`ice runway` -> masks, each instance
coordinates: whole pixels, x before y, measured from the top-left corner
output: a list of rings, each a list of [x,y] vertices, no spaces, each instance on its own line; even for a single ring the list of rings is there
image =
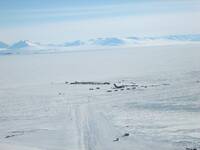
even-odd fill
[[[0,61],[0,66],[1,70],[0,79],[0,149],[13,150],[23,149],[32,150],[107,150],[114,149],[119,150],[146,149],[183,150],[187,147],[194,148],[199,148],[200,142],[200,121],[199,117],[200,113],[200,76],[199,45],[178,46],[139,48],[140,49],[117,50],[59,54],[29,55],[23,55],[1,56]],[[86,81],[109,82],[109,85],[75,85],[70,83],[75,81]],[[137,85],[136,89],[128,86],[122,89],[115,89],[114,83],[118,85]]]

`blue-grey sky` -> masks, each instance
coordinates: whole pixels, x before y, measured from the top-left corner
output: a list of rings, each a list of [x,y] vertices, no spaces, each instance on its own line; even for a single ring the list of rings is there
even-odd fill
[[[11,43],[22,39],[27,39],[45,43],[52,42],[56,43],[63,42],[67,40],[79,39],[110,36],[134,36],[170,34],[191,34],[200,33],[200,0],[103,0],[99,1],[95,0],[0,0],[0,41],[11,42]]]

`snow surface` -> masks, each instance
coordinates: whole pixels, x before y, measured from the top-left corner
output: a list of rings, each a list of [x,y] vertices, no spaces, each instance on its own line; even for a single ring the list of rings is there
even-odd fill
[[[200,95],[199,91],[200,87],[200,44],[187,44],[183,45],[157,46],[124,49],[116,48],[100,51],[81,51],[55,54],[21,55],[5,55],[0,57],[0,66],[1,70],[0,77],[0,150],[6,150],[38,150],[108,150],[112,149],[119,150],[130,150],[134,149],[143,150],[185,150],[186,147],[194,148],[200,148]],[[69,83],[74,81],[87,81],[110,82],[110,85],[71,85]],[[138,84],[137,89],[133,88],[115,91],[113,84],[124,85]],[[130,136],[122,136],[128,132]],[[120,141],[115,141],[118,137]]]

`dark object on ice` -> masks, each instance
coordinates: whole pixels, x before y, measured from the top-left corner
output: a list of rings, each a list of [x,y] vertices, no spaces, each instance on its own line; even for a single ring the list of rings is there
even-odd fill
[[[200,80],[197,80],[196,83],[200,83]]]
[[[119,141],[119,138],[117,138],[113,140],[114,142]]]
[[[146,86],[142,86],[140,87],[147,88],[147,86]]]
[[[125,89],[120,89],[122,91]]]
[[[134,90],[137,88],[135,87],[131,88]]]
[[[60,95],[62,95],[62,93],[57,93]]]
[[[92,88],[88,89],[91,90],[95,90]]]
[[[116,88],[114,91],[118,91]]]
[[[128,90],[130,90],[130,88],[125,89]]]
[[[5,138],[10,138],[16,136],[14,135],[7,135],[9,136],[5,136]]]
[[[168,86],[171,84],[165,83],[161,85]]]
[[[186,148],[186,150],[197,150],[197,148]]]
[[[76,81],[74,82],[69,83],[72,84],[77,84],[80,85],[78,84],[83,85],[110,85],[110,83],[108,82],[80,82]]]
[[[133,87],[134,88],[138,87],[138,85],[134,84],[129,84],[121,85],[113,84],[115,89],[121,89],[127,87],[128,90]]]
[[[107,92],[112,92],[112,90],[107,90]]]
[[[70,83],[66,81],[65,84],[66,84]]]
[[[114,83],[114,87],[117,88],[124,88],[126,86],[123,85],[119,86],[115,84]]]
[[[95,88],[99,90],[100,88],[101,87],[97,87]]]
[[[126,133],[122,136],[125,137],[131,135],[128,133]]]
[[[151,87],[157,87],[161,85],[156,84],[158,85],[154,84],[156,85],[151,85]],[[164,85],[164,84],[163,83],[163,85]]]

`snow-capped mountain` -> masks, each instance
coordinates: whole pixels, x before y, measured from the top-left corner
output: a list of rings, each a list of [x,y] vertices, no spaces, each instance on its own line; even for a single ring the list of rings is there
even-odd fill
[[[5,43],[0,41],[0,48],[7,48],[9,46]]]
[[[113,38],[99,38],[91,39],[84,41],[78,40],[67,42],[63,45],[66,47],[75,46],[96,46],[94,45],[99,46],[117,46],[125,44],[125,41],[119,38],[111,37]]]
[[[125,41],[122,39],[113,37],[111,38],[100,38],[88,40],[90,41],[92,45],[107,46],[117,46],[125,44]]]
[[[200,41],[200,34],[189,34],[187,35],[174,35],[158,36],[150,36],[146,37],[148,36],[142,37],[128,37],[128,39],[131,39],[136,41],[155,40],[153,41],[157,40],[161,40],[176,41],[191,41],[195,42],[196,41]]]
[[[113,37],[101,38],[97,38],[91,39],[84,41],[78,40],[70,42],[66,42],[64,45],[64,46],[69,47],[74,46],[78,47],[83,46],[93,47],[98,46],[107,47],[114,46],[112,47],[121,46],[135,46],[154,45],[162,45],[178,43],[189,42],[200,42],[200,34],[195,34],[197,35],[172,35],[162,36],[158,36],[152,37],[154,36],[142,37],[136,37],[136,36],[124,38]]]
[[[80,40],[68,41],[62,44],[54,44],[52,43],[47,45],[34,42],[27,40],[23,40],[16,43],[10,46],[2,42],[0,42],[0,48],[1,52],[0,54],[9,54],[30,53],[43,53],[54,52],[52,53],[68,51],[83,50],[103,49],[110,48],[120,47],[120,48],[144,46],[150,46],[167,45],[176,44],[195,43],[200,42],[200,34],[192,34],[190,35],[177,35],[155,36],[149,36],[139,37],[135,36],[123,38],[116,37],[112,37],[96,38],[85,40]]]
[[[183,41],[200,41],[200,34],[194,34],[196,35],[190,34],[192,35],[173,35],[163,36],[159,38],[170,40]]]
[[[22,49],[27,48],[25,49],[29,48],[27,49],[34,48],[40,48],[41,46],[41,44],[39,43],[34,42],[27,40],[24,40],[20,41],[16,43],[11,46],[10,45],[10,49]]]
[[[86,44],[84,42],[80,40],[75,40],[77,41],[70,41],[65,43],[64,46],[68,47],[73,46],[80,46]]]

